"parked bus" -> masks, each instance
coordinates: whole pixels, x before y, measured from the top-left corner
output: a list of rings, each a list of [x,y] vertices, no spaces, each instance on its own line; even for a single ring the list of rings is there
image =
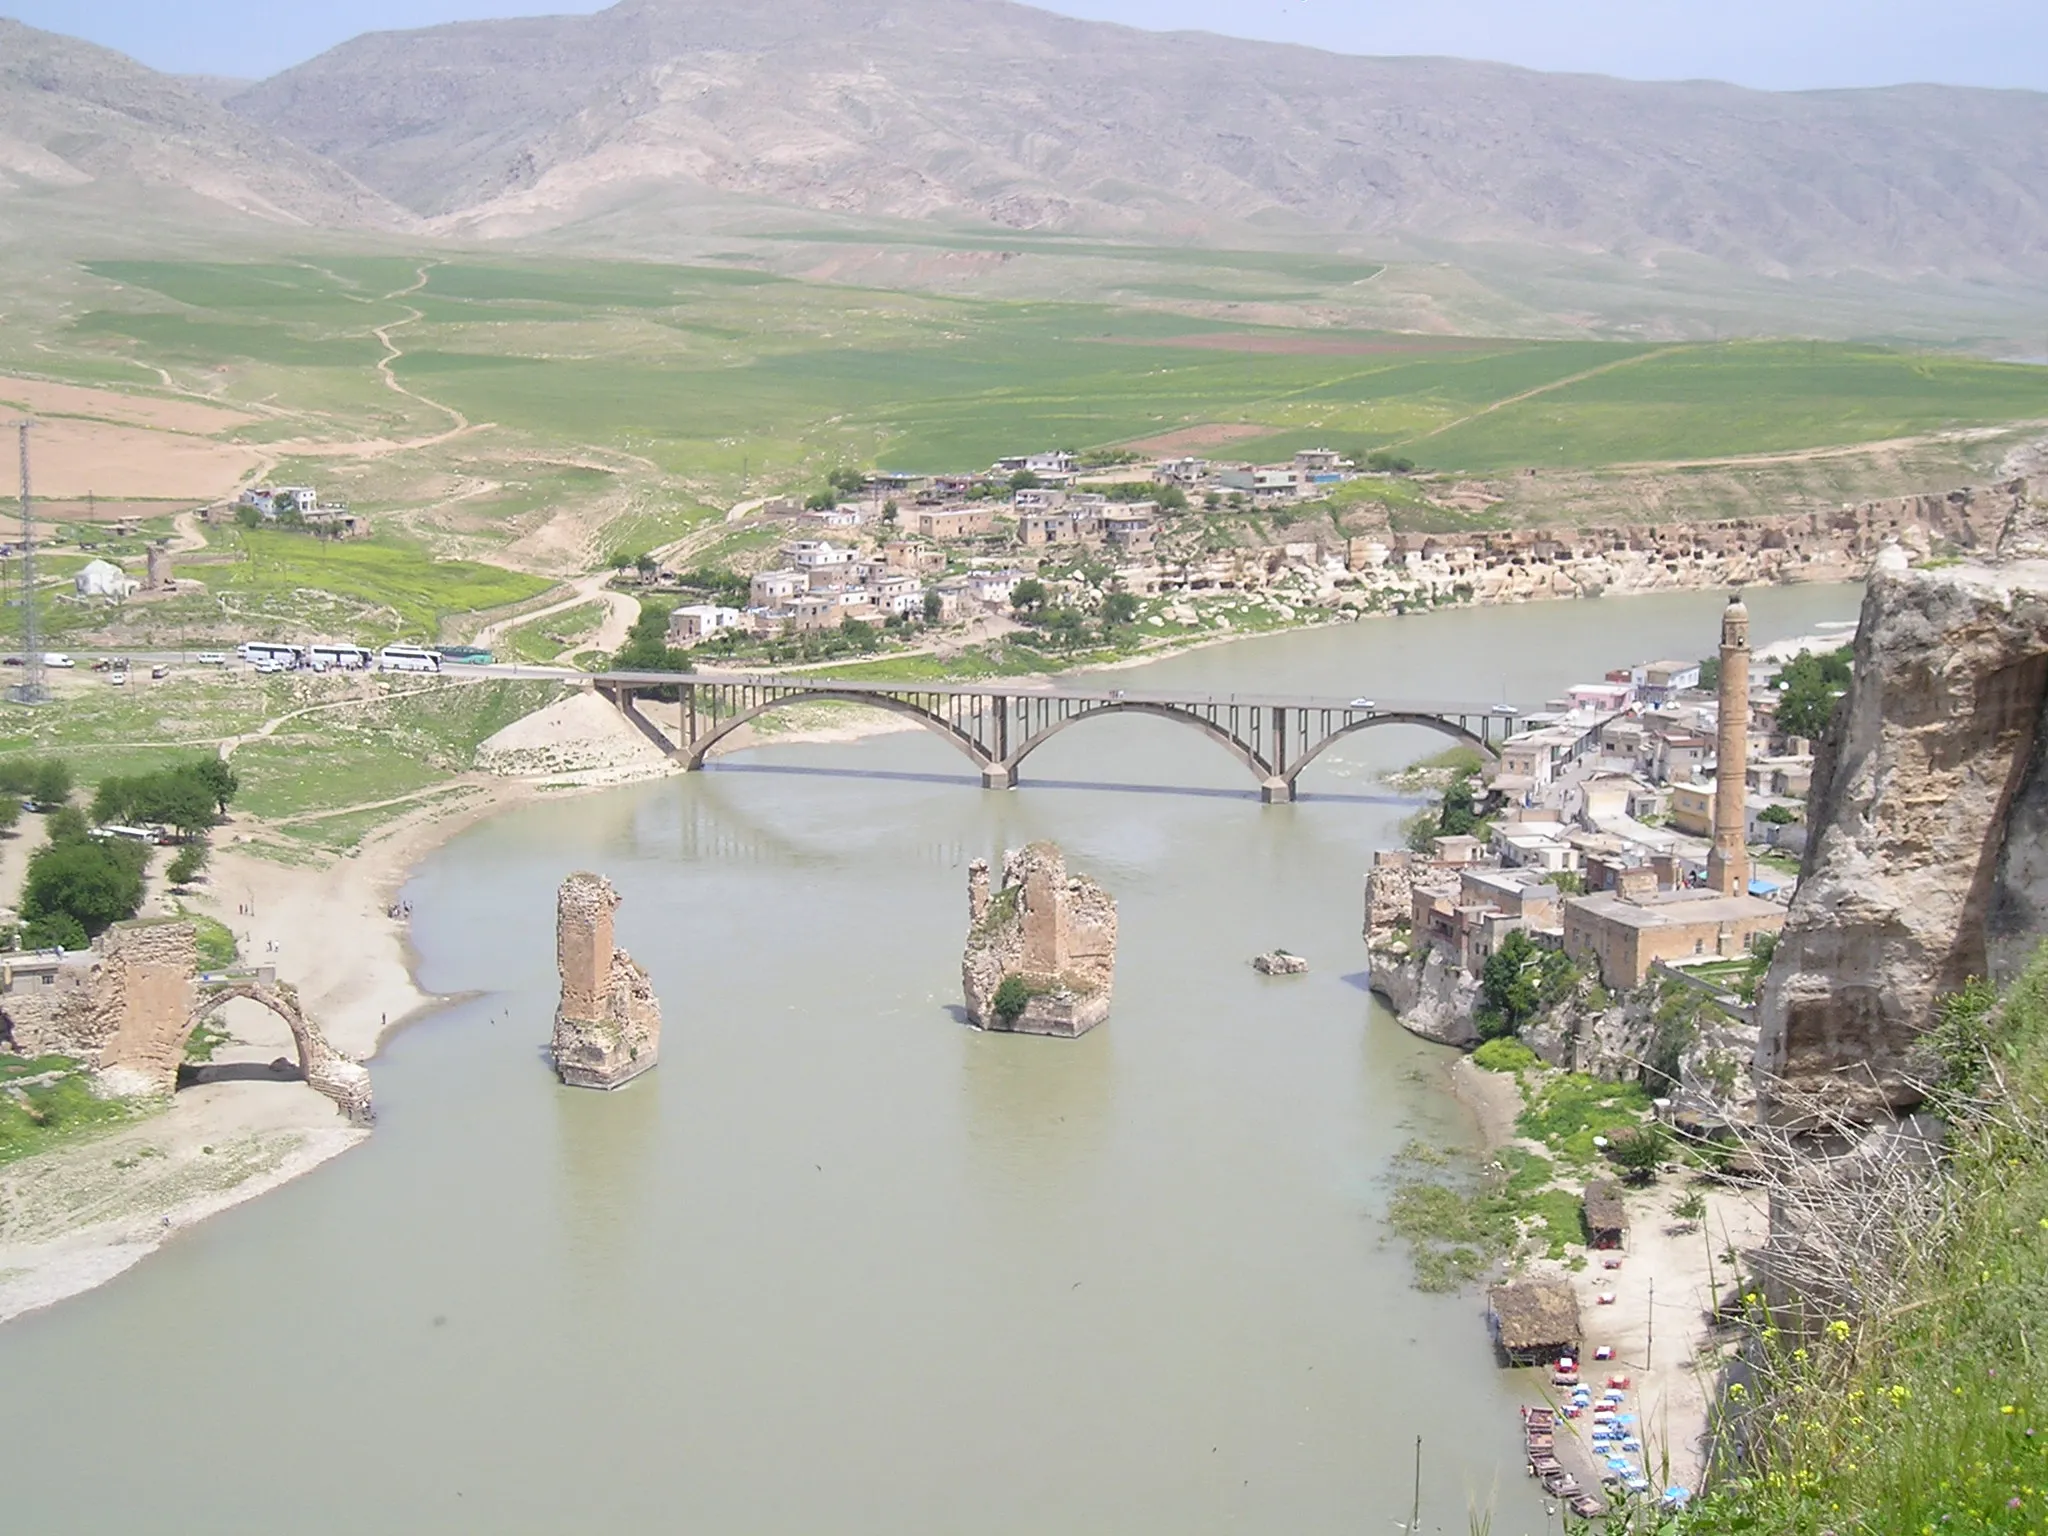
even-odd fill
[[[238,655],[246,662],[257,664],[268,662],[285,669],[294,669],[299,665],[302,653],[299,647],[279,642],[262,642],[250,641],[238,646]]]
[[[437,652],[422,647],[406,645],[389,645],[379,653],[378,662],[380,670],[437,673],[441,670],[442,659]]]
[[[446,662],[467,665],[489,665],[493,663],[493,653],[487,649],[465,645],[450,645],[436,648]]]
[[[307,664],[338,670],[368,670],[376,665],[377,655],[367,648],[348,644],[316,644],[307,647],[306,658]]]

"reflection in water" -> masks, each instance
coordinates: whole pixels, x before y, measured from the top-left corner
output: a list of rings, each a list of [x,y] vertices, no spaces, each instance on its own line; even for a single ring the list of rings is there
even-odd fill
[[[552,1094],[558,1153],[554,1195],[562,1244],[588,1291],[629,1299],[636,1286],[623,1273],[642,1247],[660,1153],[662,1078],[658,1067],[611,1093],[562,1087]]]
[[[1061,1184],[1096,1161],[1111,1126],[1116,1064],[1113,1039],[1106,1024],[1075,1041],[1054,1042],[1054,1050],[1039,1038],[975,1031],[960,1023],[966,1034],[961,1059],[968,1152],[994,1190],[1055,1179]]]

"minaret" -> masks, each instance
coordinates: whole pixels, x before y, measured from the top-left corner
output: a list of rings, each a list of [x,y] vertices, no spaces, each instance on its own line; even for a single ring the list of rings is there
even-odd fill
[[[1748,893],[1748,864],[1746,850],[1746,773],[1749,715],[1748,682],[1750,655],[1748,615],[1739,592],[1732,592],[1723,616],[1720,657],[1717,770],[1713,844],[1708,863],[1708,885],[1725,896]]]

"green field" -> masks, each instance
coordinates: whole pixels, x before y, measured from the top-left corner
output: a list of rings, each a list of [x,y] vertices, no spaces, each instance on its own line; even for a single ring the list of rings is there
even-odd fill
[[[409,389],[492,426],[493,441],[610,451],[691,496],[722,502],[749,486],[800,485],[837,462],[916,470],[982,467],[1003,451],[1119,444],[1205,423],[1262,429],[1228,448],[1231,455],[1269,456],[1317,441],[1352,449],[1395,444],[1429,468],[1489,473],[1524,466],[1584,468],[1808,449],[2048,417],[2048,371],[1866,345],[1738,342],[1659,348],[1632,342],[1488,340],[1275,330],[1144,308],[973,300],[796,282],[751,272],[630,262],[469,260],[431,265],[424,289],[403,299],[382,297],[414,282],[412,262],[307,258],[304,263],[100,262],[89,269],[106,288],[60,337],[65,349],[190,365],[242,361],[237,384],[375,430],[425,420],[417,403],[375,387],[373,326],[423,314],[395,333],[405,351],[394,372]],[[649,526],[686,527],[700,512],[682,508]]]

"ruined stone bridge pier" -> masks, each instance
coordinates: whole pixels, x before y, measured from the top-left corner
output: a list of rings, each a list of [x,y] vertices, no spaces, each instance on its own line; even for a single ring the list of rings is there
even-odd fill
[[[896,683],[738,674],[681,674],[613,671],[596,675],[594,685],[650,740],[693,772],[738,729],[772,710],[805,703],[836,700],[898,713],[939,735],[976,765],[986,789],[1014,788],[1023,762],[1054,736],[1087,720],[1116,715],[1148,715],[1196,729],[1250,771],[1267,803],[1291,802],[1301,773],[1335,742],[1365,729],[1406,724],[1432,730],[1494,757],[1499,742],[1519,728],[1520,712],[1508,706],[1464,701],[1389,701],[1272,695],[1174,693],[1122,688],[975,684]],[[680,734],[673,739],[638,708],[640,698],[674,696],[680,703]]]

